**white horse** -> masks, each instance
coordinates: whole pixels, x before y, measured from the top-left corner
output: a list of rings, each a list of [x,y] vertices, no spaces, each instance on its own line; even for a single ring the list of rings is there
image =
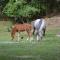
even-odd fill
[[[37,19],[34,21],[32,21],[33,31],[33,32],[36,36],[37,41],[38,40],[41,40],[43,36],[45,36],[46,24],[46,23],[45,19],[41,18],[42,19]]]

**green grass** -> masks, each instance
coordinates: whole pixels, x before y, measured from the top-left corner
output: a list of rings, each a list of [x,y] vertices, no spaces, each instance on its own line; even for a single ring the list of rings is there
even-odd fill
[[[56,34],[58,30],[59,32],[60,29],[57,29],[53,30],[49,30],[46,32],[46,36],[43,38],[44,39],[39,42],[34,41],[35,43],[28,41],[25,40],[27,39],[24,39],[20,41],[18,42],[20,43],[1,43],[2,42],[8,42],[6,41],[10,42],[14,42],[15,41],[11,41],[10,33],[8,32],[2,32],[0,33],[0,60],[20,60],[18,59],[23,60],[60,60],[60,37],[57,37]],[[26,57],[24,59],[24,56],[28,56]],[[21,56],[22,56],[22,57],[21,58]],[[30,56],[32,57],[29,57]]]
[[[44,39],[39,42],[35,41],[35,40],[31,42],[28,40],[27,42],[26,38],[27,36],[24,37],[24,39],[20,40],[19,43],[2,43],[5,42],[17,42],[15,41],[11,41],[10,32],[4,31],[6,32],[1,31],[0,34],[0,60],[60,60],[60,37],[57,37],[56,35],[60,30],[59,28],[57,28],[55,29],[49,30],[46,32],[46,36],[43,38]]]

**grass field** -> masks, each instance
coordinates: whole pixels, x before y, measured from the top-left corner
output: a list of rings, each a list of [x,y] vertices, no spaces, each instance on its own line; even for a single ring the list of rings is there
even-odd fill
[[[44,39],[39,42],[35,41],[35,40],[31,42],[28,40],[27,42],[26,38],[25,38],[18,42],[14,41],[11,41],[10,32],[2,32],[1,30],[0,35],[0,60],[60,60],[60,37],[57,37],[56,35],[60,30],[59,28],[54,28],[56,29],[53,29],[46,31],[46,36],[43,38]]]

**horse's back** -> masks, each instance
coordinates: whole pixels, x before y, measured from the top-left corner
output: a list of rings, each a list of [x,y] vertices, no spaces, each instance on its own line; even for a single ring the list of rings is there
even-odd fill
[[[41,18],[43,19],[36,19],[36,20],[31,22],[33,27],[34,32],[37,31],[38,32],[44,30],[46,30],[46,23],[45,19]]]
[[[28,23],[23,23],[25,24],[15,24],[14,27],[16,29],[19,31],[19,30],[22,31],[28,30],[32,28],[32,25]]]
[[[40,29],[45,29],[46,27],[46,23],[45,19],[42,19],[42,23]]]

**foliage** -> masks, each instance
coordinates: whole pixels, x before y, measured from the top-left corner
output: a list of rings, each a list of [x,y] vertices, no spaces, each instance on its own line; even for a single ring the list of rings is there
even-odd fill
[[[0,11],[1,13],[4,7],[5,7],[9,0],[0,0]]]
[[[3,11],[6,15],[11,16],[17,16],[30,17],[39,13],[40,14],[42,12],[39,12],[46,9],[46,6],[43,5],[45,4],[40,4],[40,2],[36,1],[35,2],[32,0],[32,1],[28,3],[28,1],[26,0],[10,0],[8,4],[6,6]],[[41,9],[40,7],[41,5]]]
[[[4,8],[3,11],[4,14],[11,17],[16,16],[22,17],[27,17],[28,19],[27,20],[34,17],[39,17],[45,15],[49,13],[51,13],[55,10],[57,9],[60,10],[56,7],[58,6],[59,8],[58,2],[57,4],[57,0],[9,0],[9,1]],[[20,20],[22,20],[21,18]],[[54,2],[54,3],[53,4],[53,2]],[[26,18],[24,18],[24,19],[25,19]]]

